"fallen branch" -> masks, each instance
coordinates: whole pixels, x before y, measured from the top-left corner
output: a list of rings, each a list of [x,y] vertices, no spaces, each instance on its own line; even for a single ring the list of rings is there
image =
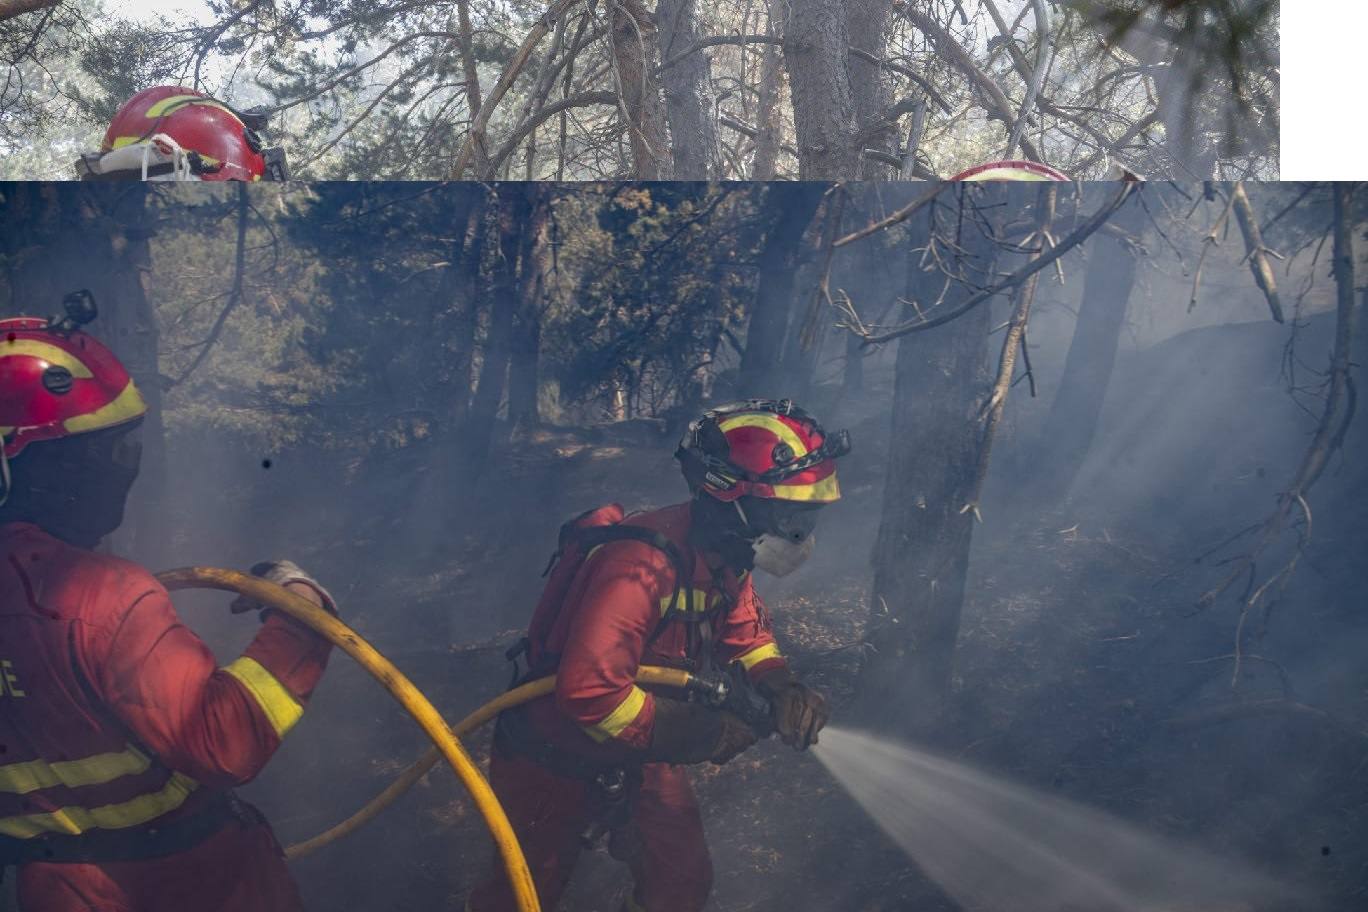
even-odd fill
[[[943,191],[952,185],[947,181],[938,181],[924,193],[912,202],[887,217],[864,228],[836,240],[832,244],[832,248],[838,248],[862,239],[887,228],[904,220],[932,201]]]
[[[1248,197],[1241,181],[1236,181],[1232,193],[1235,214],[1245,241],[1250,269],[1256,284],[1266,296],[1274,322],[1285,323],[1273,270],[1267,255],[1272,252],[1264,245],[1261,230]]]
[[[1234,204],[1235,196],[1232,192],[1221,213],[1204,236],[1202,240],[1202,251],[1194,274],[1193,283],[1188,309],[1189,314],[1193,311],[1197,303],[1198,293],[1206,259],[1211,249],[1219,244],[1219,235],[1226,224]],[[1213,185],[1208,183],[1208,190],[1212,189]]]

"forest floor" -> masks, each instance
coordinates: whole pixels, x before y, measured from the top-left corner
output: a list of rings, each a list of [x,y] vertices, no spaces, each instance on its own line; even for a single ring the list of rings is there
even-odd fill
[[[1360,774],[1368,742],[1317,719],[1288,713],[1216,724],[1180,724],[1193,708],[1226,705],[1219,683],[1229,669],[1205,660],[1229,651],[1229,618],[1194,618],[1173,577],[1187,573],[1175,556],[1101,528],[1083,535],[1062,516],[1043,516],[1030,523],[983,534],[975,555],[955,680],[955,704],[935,747],[1022,783],[1100,808],[1163,836],[1198,841],[1208,850],[1244,856],[1280,877],[1329,892],[1324,909],[1368,909],[1368,856],[1362,838],[1368,787]],[[608,431],[547,430],[514,446],[488,482],[501,508],[474,503],[467,515],[482,518],[444,562],[387,579],[383,593],[351,585],[350,604],[360,606],[357,622],[453,720],[499,692],[509,677],[502,650],[519,635],[518,610],[491,611],[479,626],[503,631],[462,643],[452,605],[530,604],[551,536],[561,520],[583,508],[635,491],[638,505],[666,503],[675,484],[668,446],[616,438]],[[949,910],[957,908],[891,843],[813,758],[768,741],[726,766],[694,769],[717,872],[712,908],[722,912],[785,910]],[[312,909],[454,908],[491,862],[485,832],[447,773],[439,770],[367,830],[294,865]],[[254,792],[286,842],[313,834],[358,807],[422,750],[422,739],[371,682],[339,657],[301,728]],[[833,552],[768,598],[780,641],[800,672],[832,696],[837,721],[851,704],[864,623],[871,516],[878,516],[877,459],[847,474],[848,504],[818,536]],[[601,853],[584,857],[562,907],[565,912],[615,912],[628,883],[625,869]],[[854,430],[873,452],[884,451],[874,419]],[[487,751],[487,731],[470,744],[483,762]],[[384,530],[356,529],[357,534],[383,543]],[[427,623],[441,628],[428,640],[413,635]],[[1255,668],[1255,688],[1277,676]],[[382,596],[393,609],[370,607]]]
[[[932,746],[1018,783],[1106,811],[1161,837],[1244,858],[1274,876],[1325,897],[1294,912],[1362,912],[1368,905],[1368,742],[1368,711],[1368,580],[1361,543],[1368,539],[1368,421],[1354,424],[1342,458],[1315,492],[1316,539],[1256,647],[1277,661],[1251,660],[1235,691],[1229,661],[1236,618],[1228,606],[1195,612],[1195,599],[1217,572],[1193,556],[1261,512],[1303,445],[1300,428],[1267,417],[1286,395],[1246,380],[1222,350],[1261,365],[1276,364],[1281,338],[1271,326],[1186,337],[1119,370],[1113,386],[1127,391],[1098,435],[1087,496],[1046,510],[999,516],[990,493],[975,539],[950,711]],[[347,617],[455,720],[503,690],[510,674],[502,653],[526,624],[559,523],[587,508],[618,499],[631,510],[684,499],[669,440],[647,421],[588,428],[544,428],[501,445],[485,478],[451,497],[440,443],[411,447],[361,465],[292,467],[285,455],[250,485],[227,486],[212,519],[184,536],[197,550],[174,558],[241,566],[278,553],[293,556],[333,587]],[[716,869],[715,912],[948,912],[956,907],[892,843],[812,757],[766,741],[720,769],[705,764],[694,771]],[[867,609],[869,556],[880,515],[889,377],[871,376],[877,392],[846,402],[830,389],[815,411],[852,430],[856,450],[842,465],[843,501],[824,516],[813,561],[788,579],[759,581],[782,645],[800,672],[831,695],[835,723],[850,715]],[[487,835],[450,774],[438,769],[365,830],[293,865],[310,909],[455,909],[492,864]],[[285,844],[312,836],[362,805],[426,747],[421,733],[355,665],[337,655],[302,722],[248,796],[268,814]],[[579,865],[561,912],[615,912],[629,880],[623,867],[602,854],[589,854]],[[195,629],[240,623],[186,603]],[[484,761],[488,731],[468,745]],[[1002,466],[1011,466],[1011,433],[1002,442]],[[1164,421],[1199,425],[1198,434]]]

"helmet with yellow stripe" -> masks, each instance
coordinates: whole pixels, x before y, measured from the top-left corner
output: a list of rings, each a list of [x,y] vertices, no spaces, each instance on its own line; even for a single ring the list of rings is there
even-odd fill
[[[258,132],[265,127],[266,117],[259,113],[241,112],[224,102],[190,88],[175,86],[156,86],[137,93],[122,106],[111,121],[99,153],[85,156],[77,163],[78,176],[84,179],[148,179],[231,180],[287,179],[284,150],[265,147]]]
[[[788,400],[755,400],[731,403],[710,410],[690,424],[675,454],[692,491],[706,493],[720,502],[733,502],[744,496],[817,505],[835,502],[840,496],[835,460],[850,451],[849,433],[843,430],[829,435],[813,417]]]
[[[67,317],[58,319],[19,317],[0,320],[0,471],[0,489],[8,487],[7,461],[17,456],[31,443],[59,439],[106,429],[137,420],[147,412],[147,405],[122,364],[108,348],[78,327],[94,317],[94,306],[87,292],[68,296]]]

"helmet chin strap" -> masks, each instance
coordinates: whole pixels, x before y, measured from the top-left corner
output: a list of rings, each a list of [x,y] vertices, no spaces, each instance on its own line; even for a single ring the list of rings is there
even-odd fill
[[[8,459],[4,452],[3,447],[0,447],[0,506],[4,506],[8,499],[11,488],[11,478]]]
[[[759,537],[755,535],[748,518],[738,498],[738,499],[731,502],[735,509],[741,521],[745,533],[752,533],[742,537],[752,538]]]

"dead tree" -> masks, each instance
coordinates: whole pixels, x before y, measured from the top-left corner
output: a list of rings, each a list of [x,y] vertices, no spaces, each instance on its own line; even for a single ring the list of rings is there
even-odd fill
[[[981,409],[991,381],[986,369],[989,309],[981,306],[937,329],[900,339],[897,353],[892,424],[882,516],[873,558],[872,619],[866,639],[868,648],[858,687],[863,713],[887,715],[889,707],[899,707],[896,727],[907,733],[935,723],[948,696],[964,596],[974,515],[962,509],[971,495],[980,445]],[[997,245],[965,216],[967,188],[958,189],[959,205],[946,212],[928,205],[915,216],[912,248],[909,255],[907,299],[924,302],[944,297],[951,306],[971,295],[967,283],[988,284]],[[990,188],[984,196],[1001,195],[1003,188]]]
[[[815,183],[802,183],[797,185],[777,184],[766,189],[765,207],[771,227],[760,251],[756,298],[752,309],[740,366],[740,392],[745,397],[783,394],[772,386],[778,382],[795,290],[795,275],[804,234],[818,209],[827,185]]]

